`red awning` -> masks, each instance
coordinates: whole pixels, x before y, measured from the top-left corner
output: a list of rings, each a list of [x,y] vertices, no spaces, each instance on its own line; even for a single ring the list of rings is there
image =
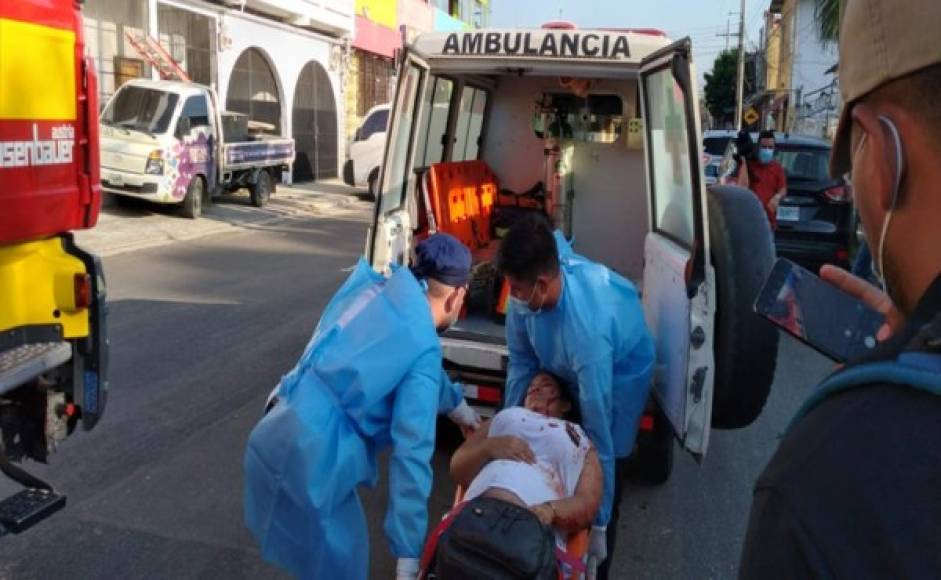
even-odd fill
[[[400,48],[401,42],[400,33],[396,30],[385,27],[375,23],[362,16],[357,15],[355,22],[355,33],[352,47],[382,56],[392,58],[396,49]]]

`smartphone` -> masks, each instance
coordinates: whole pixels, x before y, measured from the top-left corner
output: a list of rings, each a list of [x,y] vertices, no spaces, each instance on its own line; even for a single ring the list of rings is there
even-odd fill
[[[828,357],[840,363],[861,357],[873,350],[877,345],[876,334],[885,321],[883,316],[856,299],[829,284],[809,271],[786,259],[778,259],[758,296],[754,305],[755,311],[793,336]]]

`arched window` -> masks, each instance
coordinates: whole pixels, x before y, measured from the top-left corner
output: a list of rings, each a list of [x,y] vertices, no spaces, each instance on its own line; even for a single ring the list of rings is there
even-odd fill
[[[226,103],[227,109],[246,114],[253,120],[268,123],[275,127],[274,132],[281,132],[281,103],[275,76],[270,64],[259,49],[250,48],[241,53],[235,64],[228,88]]]

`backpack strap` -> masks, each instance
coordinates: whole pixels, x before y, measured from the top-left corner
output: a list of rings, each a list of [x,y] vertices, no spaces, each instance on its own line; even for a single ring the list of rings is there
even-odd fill
[[[419,578],[423,580],[429,577],[430,569],[435,557],[438,543],[443,534],[453,523],[458,514],[464,509],[468,502],[462,501],[450,510],[432,532],[427,541],[420,560],[420,571]]]
[[[924,391],[941,397],[941,353],[916,351],[908,351],[901,354],[894,360],[881,361],[854,366],[837,372],[827,378],[805,402],[789,424],[788,431],[802,418],[831,395],[877,383],[890,383],[903,387]]]

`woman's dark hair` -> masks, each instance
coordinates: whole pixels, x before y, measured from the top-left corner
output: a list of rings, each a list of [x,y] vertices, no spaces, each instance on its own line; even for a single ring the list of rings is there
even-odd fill
[[[570,385],[556,374],[545,370],[541,370],[536,375],[544,374],[552,378],[559,385],[560,399],[570,403],[570,410],[562,417],[566,420],[577,424],[581,424],[581,416],[577,398]]]
[[[533,212],[526,215],[511,227],[500,245],[497,258],[497,268],[500,273],[527,283],[534,283],[539,276],[544,274],[555,275],[560,269],[558,251],[551,224],[544,214]]]

